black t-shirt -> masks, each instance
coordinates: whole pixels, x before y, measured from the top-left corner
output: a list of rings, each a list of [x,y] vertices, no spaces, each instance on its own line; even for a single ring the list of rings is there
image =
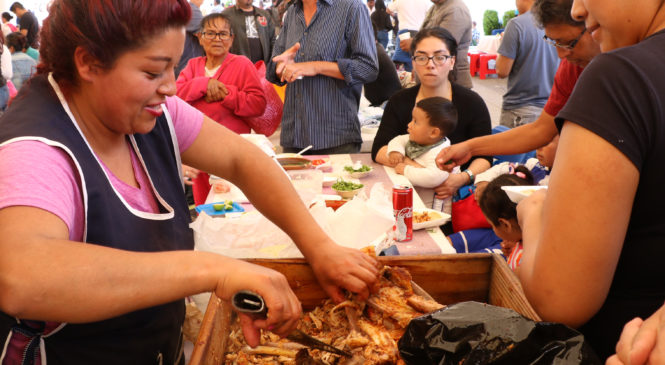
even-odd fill
[[[385,11],[375,10],[371,15],[371,20],[374,25],[378,31],[388,31],[394,29],[392,24],[390,15]]]
[[[246,34],[249,44],[250,60],[254,63],[264,59],[263,50],[261,42],[259,37],[258,30],[256,23],[256,15],[254,10],[250,11],[243,11],[245,18],[245,30]]]
[[[458,143],[476,137],[491,134],[491,119],[486,105],[482,98],[475,92],[460,85],[452,83],[452,102],[458,113],[458,121],[456,129],[448,136],[452,144]],[[376,161],[376,155],[379,149],[387,144],[393,138],[407,133],[408,124],[412,118],[412,112],[420,85],[399,91],[391,97],[386,105],[380,126],[374,139],[372,150],[372,158]],[[476,158],[483,158],[492,163],[491,157],[483,156],[477,156],[461,167],[463,171]]]
[[[665,267],[662,263],[665,253],[665,199],[663,188],[665,181],[665,71],[665,31],[661,31],[636,45],[623,48],[597,56],[583,72],[569,100],[555,120],[560,129],[565,119],[569,120],[600,136],[628,157],[640,172],[639,181],[622,250],[608,296],[599,312],[580,329],[599,355],[604,359],[612,354],[624,324],[635,317],[648,317],[665,302]]]
[[[32,48],[39,49],[39,24],[37,19],[34,14],[30,11],[26,11],[20,19],[20,30],[26,29],[28,31],[27,36],[27,42]]]
[[[385,50],[382,45],[376,42],[377,56],[379,64],[379,74],[375,81],[364,85],[364,94],[372,106],[378,106],[388,99],[394,94],[402,88],[394,64]]]

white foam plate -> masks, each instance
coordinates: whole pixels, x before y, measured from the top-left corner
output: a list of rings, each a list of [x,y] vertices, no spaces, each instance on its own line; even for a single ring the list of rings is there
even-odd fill
[[[413,223],[413,229],[416,230],[428,228],[432,228],[437,227],[446,223],[450,220],[451,216],[443,212],[438,211],[430,209],[418,209],[413,211],[414,218]],[[415,215],[425,213],[426,211],[433,219],[419,223],[415,223]]]
[[[338,177],[334,176],[324,175],[322,185],[325,187],[329,187],[331,186],[337,181]]]
[[[522,200],[530,195],[535,191],[540,190],[547,189],[547,186],[535,185],[537,186],[503,186],[501,187],[506,193],[511,201],[518,204]]]

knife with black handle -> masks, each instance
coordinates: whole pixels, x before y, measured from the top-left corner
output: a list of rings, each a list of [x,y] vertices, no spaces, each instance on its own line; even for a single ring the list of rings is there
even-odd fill
[[[236,311],[244,313],[256,318],[267,318],[268,309],[261,295],[247,290],[241,290],[234,294],[231,301],[232,306]],[[347,357],[352,357],[352,354],[321,341],[301,331],[296,329],[289,334],[286,338],[292,341],[308,347],[328,352]]]

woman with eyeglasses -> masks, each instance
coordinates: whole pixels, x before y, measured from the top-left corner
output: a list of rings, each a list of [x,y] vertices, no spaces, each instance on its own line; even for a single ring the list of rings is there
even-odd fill
[[[519,222],[523,230],[524,251],[519,276],[527,298],[544,320],[560,322],[578,328],[603,360],[619,349],[622,363],[639,364],[647,363],[648,352],[655,344],[660,312],[655,317],[656,327],[645,325],[646,341],[641,342],[633,354],[629,354],[641,321],[630,322],[620,347],[616,347],[623,325],[637,317],[647,318],[665,302],[665,267],[662,263],[665,252],[665,203],[663,158],[665,154],[665,0],[574,0],[571,15],[576,21],[584,21],[587,31],[602,50],[583,71],[570,98],[554,120],[561,135],[547,193],[534,194],[517,206]],[[659,359],[651,358],[649,364],[663,364],[662,351]],[[637,355],[629,363],[628,355]]]
[[[228,53],[234,38],[230,20],[225,14],[213,13],[202,19],[199,40],[205,52],[205,56],[191,59],[177,78],[177,95],[212,119],[239,134],[251,132],[251,118],[262,115],[266,106],[266,99],[256,69],[249,59],[244,56]],[[209,174],[185,167],[192,178],[192,189],[196,205],[203,204],[210,190]]]
[[[342,288],[366,297],[378,274],[375,260],[357,250],[336,245],[315,222],[282,170],[260,149],[176,97],[175,68],[181,56],[191,9],[186,0],[53,0],[40,34],[42,63],[0,120],[0,345],[0,364],[98,364],[184,364],[182,334],[186,296],[209,291],[226,301],[239,290],[250,290],[262,295],[268,309],[267,319],[254,319],[240,313],[240,322],[248,344],[258,346],[261,328],[283,336],[291,332],[300,318],[301,306],[285,277],[276,271],[209,252],[194,251],[194,239],[180,170],[180,161],[222,176],[240,187],[259,210],[291,236],[307,259],[325,291],[340,303],[344,298]],[[271,190],[266,193],[265,182],[270,181]]]
[[[372,147],[372,157],[375,161],[384,165],[394,167],[387,155],[388,143],[393,138],[407,133],[407,127],[412,118],[411,114],[415,104],[422,99],[437,96],[451,100],[458,112],[458,123],[456,128],[448,137],[452,143],[458,143],[474,137],[491,134],[491,122],[489,113],[484,101],[477,93],[458,84],[451,80],[456,61],[457,43],[454,37],[446,29],[436,27],[421,30],[415,36],[411,44],[411,51],[414,70],[420,81],[418,85],[398,92],[389,99]],[[478,156],[462,166],[462,173],[452,174],[443,184],[436,188],[437,198],[444,199],[451,197],[461,186],[473,183],[475,175],[489,169],[491,158]]]

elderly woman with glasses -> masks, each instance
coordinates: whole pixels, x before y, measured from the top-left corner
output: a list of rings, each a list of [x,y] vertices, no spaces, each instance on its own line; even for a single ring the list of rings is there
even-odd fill
[[[177,78],[177,95],[212,119],[236,133],[250,133],[252,126],[250,122],[251,118],[262,115],[266,106],[266,99],[256,69],[249,59],[243,56],[231,54],[229,50],[234,40],[230,19],[224,14],[214,13],[202,18],[199,40],[205,52],[205,56],[191,59]],[[208,174],[193,171],[193,188],[195,204],[203,204],[210,189]]]
[[[412,119],[412,111],[415,104],[422,99],[437,96],[451,100],[458,112],[458,123],[456,128],[448,137],[452,143],[458,143],[474,137],[491,134],[491,121],[487,107],[481,97],[473,91],[457,84],[451,80],[456,62],[457,42],[449,31],[439,27],[424,29],[416,34],[411,45],[411,53],[415,71],[421,84],[398,92],[390,98],[386,106],[379,129],[373,143],[372,156],[375,162],[394,167],[387,156],[388,142],[394,137],[407,133],[407,126]],[[463,172],[452,174],[443,184],[436,188],[437,198],[444,199],[451,197],[461,186],[473,183],[475,175],[486,170],[490,165],[490,158],[480,156],[461,166]]]

